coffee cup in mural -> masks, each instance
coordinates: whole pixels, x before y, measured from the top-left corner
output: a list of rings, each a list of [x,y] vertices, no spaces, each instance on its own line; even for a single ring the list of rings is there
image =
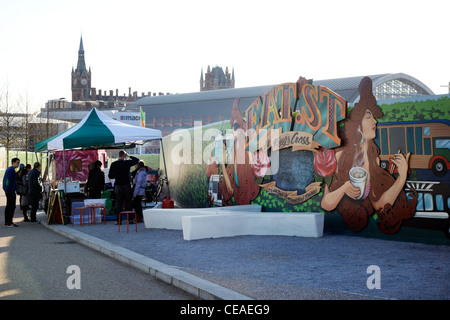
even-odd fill
[[[362,198],[364,194],[367,177],[367,172],[364,168],[360,167],[354,167],[350,170],[349,175],[351,184],[355,187],[360,189],[360,195],[355,199],[360,199]]]

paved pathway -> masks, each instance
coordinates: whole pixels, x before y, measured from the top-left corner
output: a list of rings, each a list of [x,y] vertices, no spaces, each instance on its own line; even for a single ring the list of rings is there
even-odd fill
[[[77,233],[77,237],[84,238],[89,237],[88,241],[125,249],[141,258],[147,258],[184,275],[188,273],[243,295],[236,298],[269,299],[442,299],[450,299],[450,246],[435,245],[326,234],[321,238],[308,238],[273,236],[246,236],[188,241],[183,240],[182,231],[153,229],[146,229],[143,223],[138,224],[138,233],[131,227],[129,234],[123,226],[120,233],[112,221],[105,225],[85,226],[49,226],[67,234]],[[369,289],[366,282],[373,282],[371,266],[379,267],[380,289]],[[222,297],[215,289],[210,291],[216,297]],[[232,292],[227,292],[229,298],[235,299]]]
[[[105,299],[114,300],[138,300],[142,299],[151,300],[174,300],[197,299],[193,295],[148,275],[138,270],[120,262],[45,228],[45,224],[33,224],[24,222],[18,207],[16,211],[14,221],[20,227],[8,228],[4,227],[4,213],[5,197],[3,193],[0,197],[0,300],[8,299],[17,300],[54,300],[76,299],[91,300]],[[81,277],[76,279],[76,273]]]
[[[308,238],[273,236],[247,236],[189,241],[183,240],[182,231],[170,230],[146,229],[143,223],[138,224],[138,233],[131,227],[129,234],[123,226],[119,234],[116,224],[110,221],[106,224],[77,226],[65,225],[41,225],[65,236],[66,241],[76,241],[135,267],[201,298],[238,299],[349,299],[353,300],[370,299],[425,299],[448,300],[450,296],[450,269],[448,263],[450,259],[450,246],[434,245],[326,234],[321,238]],[[379,288],[370,289],[375,275],[379,275]],[[41,212],[41,220],[47,217]],[[60,248],[71,244],[59,244]],[[375,266],[377,272],[370,271]]]

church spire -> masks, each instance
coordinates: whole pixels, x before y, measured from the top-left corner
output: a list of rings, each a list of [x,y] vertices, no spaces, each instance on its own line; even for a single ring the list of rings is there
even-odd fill
[[[201,92],[204,86],[203,72],[203,68],[201,68],[201,72],[200,83],[200,90]]]
[[[80,44],[78,52],[78,61],[76,71],[81,73],[79,74],[82,74],[85,70],[86,72],[86,66],[84,56],[84,50],[82,36],[81,36],[80,40]]]
[[[81,34],[80,40],[79,53],[84,53],[84,49],[83,44],[82,36]]]

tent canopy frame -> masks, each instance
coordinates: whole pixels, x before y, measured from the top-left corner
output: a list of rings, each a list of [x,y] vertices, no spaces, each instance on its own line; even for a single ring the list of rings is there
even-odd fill
[[[78,124],[56,135],[35,144],[35,152],[63,151],[64,175],[66,171],[65,162],[65,150],[81,150],[104,149],[126,149],[131,148],[137,145],[142,145],[150,141],[156,140],[160,140],[160,144],[163,160],[165,175],[168,181],[162,136],[160,130],[146,128],[129,125],[113,119],[100,112],[94,107]],[[110,140],[115,138],[113,131],[118,132],[122,130],[129,131],[132,133],[135,132],[139,135],[139,140],[133,140],[131,136],[127,133],[116,142]],[[79,130],[85,130],[84,136],[92,136],[93,145],[76,135]],[[66,192],[66,177],[64,177],[64,192]],[[94,132],[98,134],[100,132],[104,134],[96,137]],[[69,148],[66,148],[66,141],[68,141]],[[90,134],[88,130],[95,130]],[[103,136],[107,143],[101,139]],[[106,136],[109,132],[112,136]],[[145,139],[146,133],[149,138]],[[94,143],[97,141],[103,141],[99,143]],[[78,138],[82,142],[77,142]],[[170,196],[170,191],[168,186],[169,194]],[[59,139],[59,141],[54,140]]]

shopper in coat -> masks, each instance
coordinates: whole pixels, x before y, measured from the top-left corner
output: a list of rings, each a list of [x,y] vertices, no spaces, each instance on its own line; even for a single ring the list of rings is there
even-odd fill
[[[86,185],[85,188],[88,194],[88,197],[94,199],[100,199],[101,195],[105,188],[105,176],[103,171],[101,171],[101,167],[102,165],[101,161],[98,160],[94,162],[94,168],[91,170],[89,172],[88,180]]]
[[[147,171],[142,160],[136,166],[136,173],[133,182],[133,198],[132,203],[137,216],[137,222],[143,222],[142,199],[144,195],[147,185]]]
[[[17,227],[17,225],[13,223],[13,219],[14,213],[16,206],[16,179],[17,175],[15,170],[19,167],[20,163],[20,159],[14,157],[11,162],[12,164],[5,172],[2,186],[6,196],[5,218],[5,227]]]
[[[40,223],[40,221],[36,219],[36,214],[39,204],[39,202],[42,196],[42,187],[40,179],[41,169],[41,165],[39,162],[35,162],[34,167],[28,174],[28,192],[30,204],[31,206],[30,219],[32,223]]]
[[[131,189],[130,168],[139,163],[139,159],[130,155],[130,161],[125,159],[129,156],[125,151],[121,150],[119,153],[119,159],[111,164],[108,176],[111,179],[115,179],[114,183],[114,187],[115,201],[114,210],[117,215],[117,223],[119,220],[121,210],[122,211],[128,211],[132,209],[132,194]]]
[[[20,183],[25,191],[25,193],[20,194],[20,208],[23,214],[24,220],[24,222],[30,222],[30,221],[28,217],[27,212],[29,209],[29,204],[28,183],[28,174],[31,169],[31,165],[29,164],[25,165],[24,167],[21,163],[20,168],[20,169],[17,175],[17,184],[19,184]],[[17,193],[19,194],[19,192],[17,189]]]

